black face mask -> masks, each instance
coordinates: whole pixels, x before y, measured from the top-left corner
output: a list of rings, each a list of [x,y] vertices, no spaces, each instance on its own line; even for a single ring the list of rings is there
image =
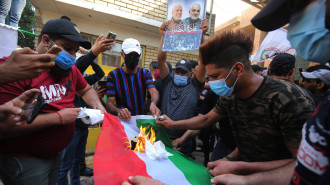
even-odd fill
[[[134,69],[135,69],[139,62],[139,58],[135,58],[125,57],[125,63],[127,67],[128,68],[133,70]]]
[[[55,66],[50,69],[52,73],[61,77],[68,77],[72,68],[67,69],[69,70],[64,70],[60,68],[56,63]]]

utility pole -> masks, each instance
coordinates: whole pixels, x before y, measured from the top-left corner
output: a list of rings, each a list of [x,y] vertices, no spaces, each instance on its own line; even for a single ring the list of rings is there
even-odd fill
[[[212,19],[213,5],[213,0],[211,0],[210,9],[209,24],[208,22],[209,28],[210,28],[211,27]],[[210,29],[209,30],[209,34],[210,33]]]

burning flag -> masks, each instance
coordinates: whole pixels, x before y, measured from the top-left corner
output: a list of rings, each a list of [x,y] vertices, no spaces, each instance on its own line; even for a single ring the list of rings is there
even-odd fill
[[[197,162],[172,149],[172,145],[168,136],[162,126],[155,124],[155,119],[151,116],[133,116],[131,120],[127,122],[121,120],[120,122],[116,117],[105,113],[104,117],[102,129],[97,142],[94,160],[94,180],[96,185],[118,185],[127,180],[129,176],[133,176],[140,175],[153,178],[158,180],[165,184],[172,185],[199,184],[210,184],[211,175],[206,170],[206,168]],[[154,155],[148,157],[149,147],[152,147],[151,152]],[[158,153],[161,157],[155,157]],[[167,150],[162,152],[162,149]],[[163,152],[166,152],[165,157]]]
[[[144,153],[146,149],[146,144],[148,141],[152,144],[154,143],[156,138],[155,133],[155,132],[151,127],[150,132],[150,137],[148,136],[149,134],[146,134],[148,127],[144,127],[140,126],[140,132],[138,136],[136,146],[134,147],[134,151],[137,152]],[[132,145],[131,144],[130,148],[133,149]]]

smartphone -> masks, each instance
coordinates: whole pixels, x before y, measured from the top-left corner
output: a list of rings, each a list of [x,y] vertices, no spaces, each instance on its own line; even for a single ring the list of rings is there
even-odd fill
[[[33,122],[33,121],[45,105],[46,104],[45,101],[42,96],[38,93],[34,93],[33,96],[32,96],[25,102],[25,106],[23,107],[24,113],[23,112],[23,117],[27,122],[29,124]]]
[[[109,39],[113,39],[113,41],[115,41],[117,36],[117,34],[109,31],[106,38]]]
[[[106,82],[108,81],[98,81],[98,86],[100,86],[102,88],[106,88]]]
[[[58,55],[62,50],[62,48],[58,47],[60,46],[54,45],[45,53],[49,54],[53,54]]]

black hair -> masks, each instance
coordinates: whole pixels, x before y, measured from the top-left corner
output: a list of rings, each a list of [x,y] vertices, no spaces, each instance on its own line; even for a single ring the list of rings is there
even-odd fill
[[[61,19],[65,19],[66,20],[71,21],[71,19],[69,17],[65,16],[61,16],[60,20]]]
[[[245,70],[252,70],[251,65],[249,59],[249,55],[252,51],[253,47],[253,43],[252,39],[250,35],[240,30],[235,31],[225,31],[212,37],[212,38],[208,40],[200,46],[200,51],[202,60],[204,65],[212,64],[216,64],[216,68],[230,68],[237,62],[243,63]]]
[[[198,66],[198,62],[194,60],[190,60],[189,62],[190,62],[192,68],[195,69],[196,66]]]
[[[173,68],[170,62],[166,61],[166,63],[169,69],[169,73],[172,73],[173,72]]]
[[[221,67],[230,68],[237,62],[239,62],[243,63],[245,67],[251,67],[249,59],[249,53],[244,49],[240,46],[236,45],[231,45],[233,46],[230,46],[221,52],[220,52],[213,57],[210,61],[209,63],[213,63],[216,64],[217,67]]]

